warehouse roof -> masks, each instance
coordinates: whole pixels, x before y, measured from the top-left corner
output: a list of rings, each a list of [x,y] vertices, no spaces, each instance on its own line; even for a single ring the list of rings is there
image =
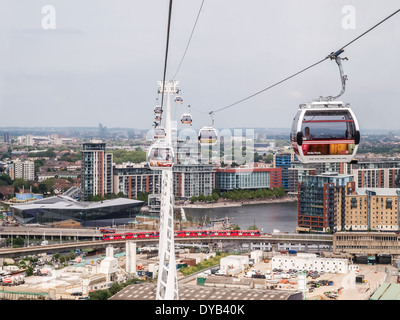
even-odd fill
[[[388,283],[383,283],[375,292],[371,297],[370,300],[400,300],[400,284]]]
[[[253,289],[223,288],[186,285],[179,285],[179,300],[258,300],[302,300],[302,294],[298,292],[291,292],[275,290]],[[110,298],[109,300],[155,300],[156,294],[156,284],[152,283],[142,283],[131,285],[125,288]]]

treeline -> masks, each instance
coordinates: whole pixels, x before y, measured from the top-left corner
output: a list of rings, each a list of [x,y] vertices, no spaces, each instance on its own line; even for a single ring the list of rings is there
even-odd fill
[[[217,190],[213,190],[212,194],[207,196],[203,195],[193,196],[189,199],[192,203],[198,201],[203,202],[218,201],[220,198],[230,200],[239,200],[262,199],[266,199],[270,198],[283,197],[287,195],[283,187],[278,187],[280,188],[264,189],[251,190],[237,189],[225,192],[221,192]]]
[[[286,194],[285,190],[282,186],[278,188],[266,189],[248,190],[238,189],[230,191],[224,192],[222,192],[221,197],[225,199],[234,200],[241,200],[258,199],[262,199],[280,197],[284,197]]]
[[[107,300],[114,295],[126,287],[130,285],[139,283],[140,282],[145,282],[140,279],[136,278],[132,278],[124,282],[113,282],[113,284],[107,289],[102,289],[89,292],[89,299],[92,300]]]
[[[394,155],[400,153],[400,148],[398,145],[394,144],[386,144],[378,143],[376,144],[360,145],[357,151],[359,153],[373,153],[373,154]]]
[[[179,270],[184,276],[188,276],[189,275],[200,271],[214,266],[219,265],[221,258],[225,257],[229,255],[229,253],[222,253],[218,251],[217,250],[215,258],[214,256],[208,259],[206,259],[193,266],[189,266],[183,267]]]
[[[95,202],[100,201],[114,199],[121,198],[125,198],[125,196],[122,191],[117,194],[113,194],[115,193],[109,194],[105,194],[104,196],[98,195],[88,195],[87,197],[87,201],[91,201]]]
[[[53,188],[55,184],[55,178],[50,178],[45,180],[35,185],[34,181],[30,181],[20,178],[14,179],[16,180],[11,180],[10,176],[6,174],[0,174],[0,186],[14,186],[14,192],[17,193],[23,189],[28,190],[32,189],[32,192],[38,194],[38,193],[45,194],[49,193],[53,194]],[[66,179],[69,180],[71,183],[71,179]]]
[[[113,161],[118,164],[122,164],[124,162],[140,163],[146,161],[146,153],[138,147],[135,151],[119,150],[108,150],[106,151],[113,154]]]

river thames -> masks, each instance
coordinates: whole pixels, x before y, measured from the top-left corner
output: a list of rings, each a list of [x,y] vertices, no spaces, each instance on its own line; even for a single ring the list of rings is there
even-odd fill
[[[272,233],[274,229],[284,232],[295,232],[297,225],[297,202],[284,202],[280,203],[253,204],[231,207],[201,208],[185,208],[184,210],[187,217],[193,221],[207,221],[227,217],[231,219],[230,222],[239,226],[243,230],[254,224],[262,231],[268,233]]]

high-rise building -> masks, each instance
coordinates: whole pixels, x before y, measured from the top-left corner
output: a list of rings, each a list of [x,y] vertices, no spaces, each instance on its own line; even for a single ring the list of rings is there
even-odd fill
[[[98,195],[102,197],[113,192],[113,182],[112,175],[113,155],[106,152],[106,144],[103,142],[92,141],[92,142],[83,144],[82,151],[81,182],[82,196],[83,200],[88,200],[88,196],[94,196]]]
[[[4,132],[4,137],[3,135],[4,139],[4,143],[9,143],[10,141],[10,133],[8,132]]]
[[[342,228],[343,221],[341,217],[345,216],[345,209],[346,194],[354,191],[354,187],[353,176],[335,173],[326,173],[319,175],[314,175],[304,176],[302,182],[298,182],[298,231],[305,231],[327,232]]]
[[[34,144],[34,139],[32,134],[28,134],[27,136],[26,134],[25,144],[29,146],[35,145]]]
[[[289,168],[290,168],[293,161],[297,161],[297,158],[294,152],[284,152],[280,153],[275,153],[273,156],[273,166],[276,168],[281,168],[282,170],[282,187],[286,190],[290,189],[289,188],[290,183],[289,180]]]
[[[12,163],[11,163],[9,167],[9,176],[10,176],[12,180],[14,180],[18,178],[21,178],[28,181],[29,180],[33,181],[35,177],[34,174],[34,162],[32,161],[16,161]]]

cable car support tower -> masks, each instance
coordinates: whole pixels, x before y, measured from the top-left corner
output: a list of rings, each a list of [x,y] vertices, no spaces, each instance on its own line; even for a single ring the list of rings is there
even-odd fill
[[[174,206],[173,183],[173,172],[172,167],[162,168],[161,197],[160,220],[159,255],[159,263],[156,300],[178,300],[178,290],[174,238]],[[165,147],[172,149],[171,132],[171,108],[170,95],[179,93],[178,85],[178,81],[158,81],[159,86],[158,93],[166,95],[165,126]]]

